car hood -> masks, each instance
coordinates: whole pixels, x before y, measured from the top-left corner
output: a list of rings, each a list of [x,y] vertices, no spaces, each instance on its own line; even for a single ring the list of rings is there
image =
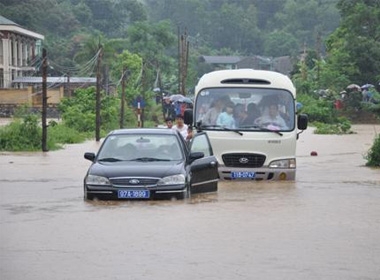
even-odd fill
[[[89,174],[107,177],[109,178],[116,177],[160,177],[160,178],[176,174],[184,174],[184,161],[156,162],[148,162],[126,161],[123,162],[115,162],[111,163],[107,162],[102,163],[96,162],[91,166],[89,170]]]

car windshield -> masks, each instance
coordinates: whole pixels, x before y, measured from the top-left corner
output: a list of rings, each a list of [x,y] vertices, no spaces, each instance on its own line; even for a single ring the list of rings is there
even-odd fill
[[[99,161],[104,162],[137,161],[135,162],[169,161],[175,161],[182,160],[184,156],[181,150],[179,140],[175,135],[153,134],[121,134],[119,135],[111,135],[106,138],[101,148],[97,157]]]
[[[288,91],[280,89],[254,88],[248,88],[214,88],[203,90],[197,94],[195,105],[195,123],[199,124],[202,129],[207,130],[221,130],[254,131],[290,131],[295,129],[295,103],[292,94]]]

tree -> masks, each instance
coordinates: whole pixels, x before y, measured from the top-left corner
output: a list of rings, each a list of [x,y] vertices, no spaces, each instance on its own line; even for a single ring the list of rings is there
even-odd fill
[[[310,0],[286,0],[283,9],[276,14],[271,22],[271,28],[281,30],[293,35],[297,39],[299,46],[305,45],[309,48],[311,48],[318,45],[318,36],[325,36],[332,32],[339,24],[339,15],[337,10],[335,7],[336,1]]]
[[[147,22],[139,22],[129,27],[127,32],[128,38],[128,49],[132,52],[138,54],[143,60],[144,68],[142,69],[144,73],[143,79],[142,90],[144,92],[148,90],[151,90],[158,72],[165,74],[166,73],[170,73],[172,69],[172,65],[170,65],[171,59],[168,58],[169,55],[176,56],[176,36],[171,32],[172,28],[169,21],[162,21],[157,24],[152,25]]]
[[[139,81],[141,76],[142,64],[142,58],[136,54],[133,54],[126,50],[122,54],[118,55],[117,59],[112,68],[113,69],[112,74],[115,77],[119,77],[117,84],[116,84],[120,93],[121,100],[120,113],[120,125],[121,129],[124,125],[125,117],[125,107],[126,103],[131,104],[134,99],[139,95],[140,90],[140,86]]]
[[[339,6],[342,16],[342,22],[340,27],[328,38],[327,47],[329,52],[328,61],[330,67],[339,69],[343,73],[354,83],[361,84],[378,82],[380,78],[380,1],[352,0],[350,1],[339,1],[338,8]]]
[[[270,33],[263,38],[265,38],[264,45],[264,53],[265,55],[274,57],[279,56],[287,56],[285,55],[293,56],[297,56],[299,52],[300,47],[296,38],[291,34],[284,31],[275,31]]]

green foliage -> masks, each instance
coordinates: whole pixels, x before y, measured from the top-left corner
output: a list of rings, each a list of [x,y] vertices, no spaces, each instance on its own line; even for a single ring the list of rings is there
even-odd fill
[[[28,113],[30,114],[23,114],[23,118],[17,118],[9,124],[0,128],[0,150],[9,151],[37,151],[42,149],[42,128],[39,122],[39,115]],[[55,150],[61,148],[63,144],[70,143],[68,144],[82,142],[88,138],[88,134],[80,133],[77,131],[62,124],[59,124],[54,121],[50,121],[48,127],[47,144],[48,150]]]
[[[337,116],[333,104],[330,100],[319,98],[313,97],[312,95],[302,94],[297,95],[297,100],[303,105],[302,109],[302,113],[307,113],[310,122],[333,123],[337,121]]]
[[[53,145],[59,148],[59,144],[69,144],[78,143],[82,142],[91,137],[88,133],[78,133],[78,131],[65,125],[66,124],[57,124],[59,123],[54,124],[50,123],[48,129],[48,141],[52,143],[58,143]]]
[[[371,89],[371,90],[373,94],[372,101],[370,102],[362,102],[361,105],[363,109],[376,115],[380,122],[380,93],[379,93],[373,89]]]
[[[134,99],[135,97],[139,95],[140,89],[140,82],[142,70],[143,63],[142,59],[139,55],[130,53],[130,52],[125,50],[121,54],[117,56],[117,60],[113,65],[111,73],[115,80],[118,80],[118,88],[119,96],[121,96],[121,90],[122,79],[124,79],[125,85],[125,91],[126,99],[127,103]]]
[[[329,53],[329,58],[328,62],[331,68],[339,69],[343,73],[352,81],[357,84],[374,83],[379,80],[380,66],[380,28],[380,8],[379,1],[346,1],[340,0],[337,7],[341,10],[342,18],[341,24],[337,30],[330,36],[327,42],[327,49]]]
[[[372,146],[365,156],[365,158],[367,161],[366,165],[368,166],[379,167],[380,165],[380,135],[379,133],[376,137]]]
[[[351,125],[350,121],[343,117],[339,117],[341,118],[338,118],[336,123],[330,124],[319,122],[314,122],[313,124],[316,128],[317,129],[313,132],[316,134],[349,134],[353,132],[351,130],[350,132]]]
[[[75,96],[70,98],[64,98],[59,105],[59,108],[62,113],[62,118],[65,125],[80,132],[91,132],[95,131],[95,117],[96,95],[96,91],[94,87],[92,87],[85,89],[80,89],[75,92]],[[118,121],[120,102],[118,98],[109,95],[105,96],[103,92],[101,100],[101,127],[104,131],[108,131],[117,128],[119,123]]]
[[[1,128],[0,129],[0,150],[13,151],[33,151],[41,149],[41,140],[42,132],[41,128],[38,123],[38,119],[36,115],[31,114],[24,117],[23,120],[19,119]]]
[[[172,27],[170,21],[165,21],[161,21],[152,26],[149,22],[139,22],[133,25],[128,28],[128,49],[132,52],[137,54],[141,57],[143,62],[140,80],[141,87],[141,91],[144,92],[151,90],[157,78],[158,73],[161,75],[170,75],[174,62],[169,56],[177,57],[178,54],[177,49],[177,39],[175,35],[172,31]],[[146,95],[142,97],[146,99]]]
[[[129,28],[137,25],[139,32],[141,41],[147,42],[134,49],[134,37],[130,41],[130,46],[124,44],[124,49],[140,53],[149,53],[156,43],[161,50],[162,41],[167,41],[167,34],[174,38],[174,44],[170,47],[165,47],[164,52],[156,52],[152,54],[160,57],[166,55],[175,60],[177,56],[176,39],[177,28],[185,30],[189,36],[190,46],[190,51],[196,48],[210,48],[208,52],[201,53],[208,55],[223,48],[229,48],[233,52],[228,54],[239,53],[246,55],[261,55],[265,54],[271,56],[284,55],[299,51],[299,46],[306,44],[310,49],[316,45],[317,33],[322,35],[321,41],[337,27],[340,19],[338,11],[335,6],[338,0],[327,1],[313,0],[268,0],[264,1],[252,0],[241,0],[237,1],[225,0],[122,0],[62,0],[58,1],[36,0],[24,0],[22,1],[8,1],[0,3],[0,10],[2,15],[28,29],[45,35],[44,46],[48,49],[49,58],[58,64],[68,67],[78,67],[72,59],[79,52],[83,34],[101,35],[107,40],[114,38],[128,39],[135,36]],[[158,28],[162,20],[169,21],[160,34],[152,37],[150,31]],[[293,34],[288,38],[276,36],[279,41],[271,39],[267,41],[266,34]],[[147,33],[138,25],[142,22],[148,23]],[[152,55],[143,55],[144,60],[151,61]],[[158,58],[161,66],[168,60]],[[162,72],[173,70],[165,67],[160,67]],[[170,76],[175,73],[171,71]]]
[[[296,38],[290,33],[282,31],[275,31],[265,36],[264,45],[264,54],[270,56],[281,56],[288,55],[293,56],[298,54],[299,44]]]
[[[343,116],[338,117],[337,110],[334,108],[333,103],[334,97],[332,96],[318,97],[317,95],[313,96],[314,95],[299,94],[297,97],[297,101],[303,104],[303,106],[300,112],[308,114],[309,121],[312,125],[316,127],[314,133],[319,134],[344,134],[353,133],[349,130],[351,129],[351,124],[350,120]]]
[[[361,92],[351,91],[352,92],[348,92],[346,98],[343,99],[344,109],[350,113],[354,112],[352,111],[357,111],[361,110],[361,103],[363,98]]]

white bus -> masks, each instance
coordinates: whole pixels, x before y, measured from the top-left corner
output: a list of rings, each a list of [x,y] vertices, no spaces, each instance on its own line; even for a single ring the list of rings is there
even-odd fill
[[[293,84],[287,76],[276,72],[270,71],[246,69],[211,71],[201,77],[195,89],[194,108],[185,112],[185,123],[193,126],[195,131],[206,131],[210,140],[219,165],[219,178],[226,180],[242,179],[251,180],[294,180],[296,173],[296,142],[300,133],[307,128],[307,115],[297,114],[296,90]]]

